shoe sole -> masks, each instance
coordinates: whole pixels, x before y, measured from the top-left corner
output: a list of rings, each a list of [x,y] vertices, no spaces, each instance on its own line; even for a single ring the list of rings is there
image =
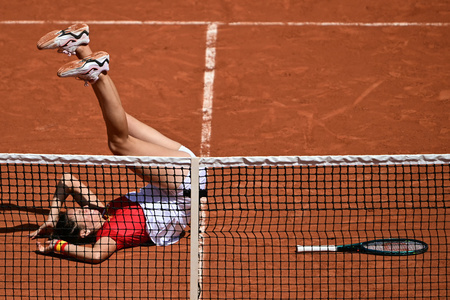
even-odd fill
[[[88,25],[84,24],[75,24],[63,30],[57,30],[50,32],[44,36],[38,41],[37,46],[38,50],[49,49],[54,49],[61,48],[67,45],[69,42],[78,40],[85,34],[89,37],[89,29]],[[71,37],[66,41],[64,45],[58,45],[56,41],[57,37],[62,37],[67,36]]]
[[[103,67],[105,63],[109,63],[109,53],[102,51],[93,54],[81,60],[72,62],[65,65],[60,68],[56,74],[60,77],[72,77],[87,76],[94,69],[98,69],[98,67]]]

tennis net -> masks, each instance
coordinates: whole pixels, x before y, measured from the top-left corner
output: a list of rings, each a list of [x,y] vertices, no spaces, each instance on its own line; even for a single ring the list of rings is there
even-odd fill
[[[0,237],[4,250],[0,252],[0,298],[74,298],[217,299],[433,299],[449,297],[450,207],[450,155],[286,157],[235,157],[190,159],[98,156],[72,156],[4,154],[0,156],[1,178],[1,198]],[[155,170],[180,169],[190,173],[193,187],[183,188],[181,199],[191,198],[191,226],[185,229],[185,236],[177,243],[163,247],[147,244],[118,251],[101,264],[88,264],[56,254],[44,255],[35,252],[36,246],[26,235],[38,228],[46,219],[57,181],[64,174],[73,174],[88,185],[99,198],[106,203],[122,195],[145,186],[145,182],[129,169],[151,166]],[[416,255],[386,256],[357,253],[314,252],[298,253],[296,246],[341,245],[386,238],[404,238],[420,240],[428,244],[428,252]],[[64,209],[72,207],[74,202],[67,199]],[[206,177],[206,191],[199,188]],[[180,179],[167,177],[166,181],[176,181]]]

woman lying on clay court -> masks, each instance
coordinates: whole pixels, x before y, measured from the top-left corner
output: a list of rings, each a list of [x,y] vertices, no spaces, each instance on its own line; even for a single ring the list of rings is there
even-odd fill
[[[57,186],[46,222],[29,236],[33,239],[46,232],[53,231],[59,219],[60,210],[65,199],[70,195],[82,208],[66,210],[65,224],[82,238],[95,236],[95,243],[93,247],[73,244],[63,240],[52,239],[43,244],[38,242],[38,252],[45,253],[55,252],[88,262],[97,263],[104,261],[117,250],[150,242],[160,246],[176,243],[180,238],[190,219],[190,198],[184,196],[184,190],[190,189],[190,178],[188,172],[177,168],[152,170],[151,168],[143,168],[134,171],[145,180],[152,183],[143,188],[138,192],[131,192],[112,201],[106,206],[82,183],[71,174],[64,174]],[[107,131],[108,143],[111,152],[116,155],[182,157],[195,157],[191,151],[177,142],[172,140],[127,114],[122,107],[119,95],[111,78],[108,74],[110,57],[106,52],[92,52],[89,43],[89,27],[85,24],[75,24],[64,30],[52,31],[41,38],[37,45],[38,49],[57,49],[59,53],[74,54],[80,59],[62,66],[58,72],[58,77],[74,77],[91,84],[101,108]],[[168,182],[167,178],[174,178],[178,184]],[[200,188],[205,189],[205,180],[202,180]],[[205,171],[201,169],[201,178],[205,178]]]

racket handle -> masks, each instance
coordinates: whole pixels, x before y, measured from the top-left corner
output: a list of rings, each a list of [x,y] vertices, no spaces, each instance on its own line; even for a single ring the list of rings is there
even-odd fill
[[[310,252],[329,251],[333,252],[337,251],[337,247],[333,245],[317,246],[304,246],[298,245],[297,248],[297,252]]]

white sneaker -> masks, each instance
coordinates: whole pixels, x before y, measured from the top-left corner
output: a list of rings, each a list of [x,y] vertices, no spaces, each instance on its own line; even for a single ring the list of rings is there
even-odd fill
[[[108,71],[110,58],[108,52],[101,51],[92,54],[89,56],[81,60],[68,63],[63,66],[58,70],[57,75],[60,77],[74,77],[78,79],[84,80],[85,82],[94,83],[98,80],[100,74]]]
[[[75,24],[63,30],[57,30],[50,32],[45,35],[38,41],[37,46],[38,50],[51,49],[58,49],[58,52],[63,53],[69,55],[75,54],[76,49],[81,45],[86,45],[90,43],[89,34],[89,29],[88,25],[84,24]]]

